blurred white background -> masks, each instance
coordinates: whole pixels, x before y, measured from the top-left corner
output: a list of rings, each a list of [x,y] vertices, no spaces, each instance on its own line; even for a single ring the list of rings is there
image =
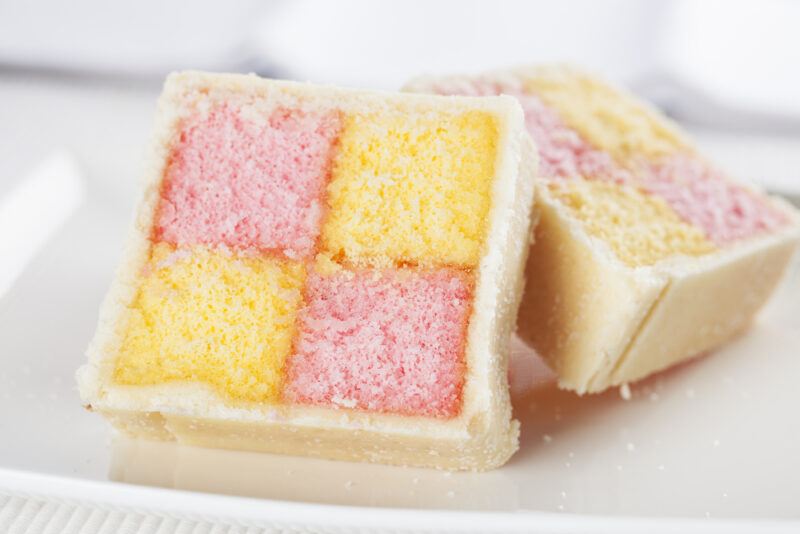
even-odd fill
[[[230,71],[253,71],[270,76],[396,90],[409,78],[424,73],[470,72],[541,61],[570,61],[626,83],[664,107],[677,118],[701,130],[719,129],[720,139],[708,141],[714,151],[733,134],[770,136],[766,146],[755,138],[756,151],[765,161],[775,159],[800,133],[800,33],[800,3],[790,0],[663,0],[568,0],[557,2],[509,0],[371,1],[273,0],[269,1],[141,0],[134,2],[30,0],[0,0],[0,133],[1,179],[7,183],[9,173],[20,170],[13,162],[32,149],[15,139],[34,118],[30,109],[92,96],[83,116],[63,139],[51,139],[55,143],[79,142],[83,131],[102,126],[93,119],[99,114],[117,124],[142,118],[124,115],[124,102],[140,99],[143,109],[152,101],[165,74],[174,69],[197,68]],[[797,176],[771,161],[767,178],[755,178],[781,189],[796,188]],[[57,116],[36,125],[41,144],[51,140],[43,130],[62,127]],[[101,108],[119,97],[120,110],[110,118]],[[124,165],[136,165],[132,157]]]
[[[142,0],[135,2],[29,0],[24,2],[0,1],[0,62],[4,67],[160,80],[168,70],[190,68],[245,70],[314,81],[393,89],[420,72],[472,71],[535,61],[572,61],[629,81],[655,80],[720,99],[718,104],[753,111],[788,113],[800,120],[800,74],[792,67],[800,61],[800,38],[795,31],[800,20],[800,5],[792,0],[662,0],[567,0],[559,2],[508,0],[417,0],[372,2],[365,0],[175,1]]]

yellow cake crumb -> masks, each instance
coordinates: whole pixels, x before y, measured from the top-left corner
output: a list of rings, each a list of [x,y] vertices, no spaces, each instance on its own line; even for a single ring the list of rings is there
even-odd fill
[[[284,361],[290,350],[296,312],[306,271],[301,263],[263,257],[242,257],[201,247],[176,250],[170,245],[159,243],[154,245],[136,297],[131,307],[114,373],[114,381],[127,385],[146,385],[174,381],[199,381],[210,385],[230,399],[249,401],[276,401],[280,392]]]
[[[322,230],[322,249],[334,257],[343,257],[354,263],[387,264],[394,261],[474,267],[478,263],[487,226],[499,133],[496,121],[489,113],[472,111],[461,114],[430,113],[426,115],[388,114],[351,115],[346,117],[328,189],[329,217]]]
[[[621,94],[617,90],[594,78],[578,73],[564,71],[556,74],[531,77],[525,81],[525,89],[534,93],[558,112],[564,122],[583,136],[585,140],[597,148],[607,151],[621,164],[628,165],[642,157],[652,159],[680,152],[692,151],[690,147],[660,119],[652,116],[641,104]]]
[[[338,273],[342,270],[342,266],[334,261],[328,254],[322,253],[316,254],[314,265],[314,271],[324,276],[332,275]]]
[[[714,251],[715,247],[703,234],[701,230],[682,221],[664,201],[631,187],[604,182],[579,180],[551,184],[550,188],[555,197],[580,220],[589,234],[606,242],[622,262],[633,267],[651,265],[675,255],[699,256]]]

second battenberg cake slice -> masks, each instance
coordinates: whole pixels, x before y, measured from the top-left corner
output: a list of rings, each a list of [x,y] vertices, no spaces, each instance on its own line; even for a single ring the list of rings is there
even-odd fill
[[[800,230],[797,212],[783,201],[734,181],[702,157],[677,127],[646,104],[586,73],[558,65],[502,71],[484,75],[419,79],[408,86],[413,91],[462,95],[514,95],[524,107],[527,126],[540,152],[537,204],[541,216],[527,268],[527,286],[519,317],[519,335],[531,343],[557,373],[561,385],[579,392],[593,392],[640,378],[723,343],[744,328],[773,291],[797,246]]]
[[[152,164],[124,262],[105,301],[87,365],[78,372],[80,391],[85,403],[128,434],[208,446],[457,469],[484,469],[502,464],[517,448],[518,425],[511,417],[506,374],[508,337],[515,321],[529,236],[535,155],[518,102],[508,97],[483,99],[372,93],[267,80],[253,76],[183,73],[170,76],[160,100]]]

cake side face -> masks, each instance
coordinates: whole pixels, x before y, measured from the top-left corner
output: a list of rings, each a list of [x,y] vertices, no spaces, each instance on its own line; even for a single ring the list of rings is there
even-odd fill
[[[539,148],[541,194],[537,195],[541,218],[527,268],[528,282],[519,317],[518,331],[555,369],[563,386],[580,392],[595,391],[633,380],[721,344],[743,328],[768,297],[789,260],[798,239],[798,216],[793,209],[753,188],[735,182],[701,156],[678,128],[644,103],[593,76],[571,68],[557,66],[519,69],[483,75],[421,79],[408,85],[410,91],[444,94],[479,95],[515,95],[524,109],[527,129]],[[735,304],[735,313],[698,304],[693,324],[674,320],[678,301],[685,306],[717,300]],[[711,283],[716,273],[733,285],[723,299],[721,286]],[[763,277],[753,292],[747,278],[755,273]],[[694,330],[707,333],[697,337]]]
[[[311,443],[323,442],[321,457],[352,458],[336,448],[361,450],[365,459],[456,468],[488,468],[503,462],[516,448],[516,429],[504,384],[506,355],[498,340],[514,321],[503,293],[519,285],[530,217],[534,155],[526,146],[521,110],[512,99],[461,99],[368,93],[266,80],[245,76],[186,73],[170,77],[160,103],[155,155],[127,257],[103,309],[89,364],[78,373],[83,399],[127,432],[219,446],[311,454]],[[233,425],[259,436],[257,442],[209,435]],[[437,443],[452,457],[440,460],[416,443]],[[285,443],[300,428],[310,450]],[[353,443],[341,442],[341,432],[353,432]],[[497,251],[512,246],[511,262]]]

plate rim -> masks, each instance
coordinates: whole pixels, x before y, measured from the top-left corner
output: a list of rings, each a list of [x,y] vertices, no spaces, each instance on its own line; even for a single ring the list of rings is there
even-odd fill
[[[108,507],[153,515],[240,524],[257,527],[281,525],[333,528],[385,529],[391,524],[393,529],[459,532],[473,531],[490,532],[549,532],[556,533],[579,532],[651,533],[672,532],[767,532],[771,533],[796,532],[800,529],[800,520],[782,519],[754,519],[614,516],[536,511],[526,510],[511,512],[372,507],[366,507],[257,498],[133,484],[123,482],[94,480],[0,467],[0,494],[34,498],[54,499],[86,506]]]

